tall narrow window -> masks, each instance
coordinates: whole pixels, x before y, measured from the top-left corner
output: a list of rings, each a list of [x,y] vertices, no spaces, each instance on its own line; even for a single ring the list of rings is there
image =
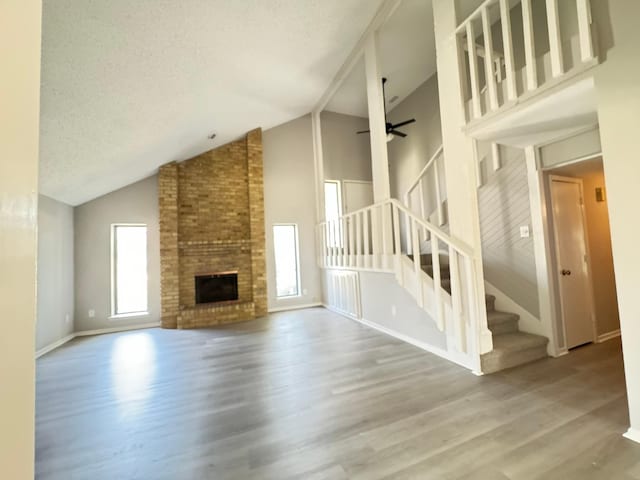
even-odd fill
[[[112,225],[112,315],[126,315],[146,313],[148,306],[147,283],[147,225]]]
[[[290,225],[274,225],[273,229],[274,239],[274,247],[276,274],[276,293],[277,297],[285,297],[296,296],[300,294],[299,285],[298,241],[297,229],[296,225],[288,224]]]

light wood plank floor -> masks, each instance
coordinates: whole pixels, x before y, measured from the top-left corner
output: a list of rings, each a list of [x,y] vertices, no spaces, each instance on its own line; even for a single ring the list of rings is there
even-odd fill
[[[640,446],[620,437],[629,423],[619,341],[582,348],[563,358],[546,360],[491,376],[477,377],[457,366],[320,308],[272,315],[267,319],[214,330],[183,331],[149,330],[78,339],[38,360],[36,469],[38,479],[144,480],[235,479],[464,479],[468,480],[581,479],[640,479]]]

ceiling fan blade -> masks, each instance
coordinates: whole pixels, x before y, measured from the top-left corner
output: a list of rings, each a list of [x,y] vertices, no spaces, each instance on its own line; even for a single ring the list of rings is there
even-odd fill
[[[393,134],[394,136],[398,136],[402,138],[408,137],[407,136],[407,134],[401,132],[396,130],[391,130],[389,133]]]
[[[370,133],[370,130],[367,130],[363,131],[359,131],[355,133],[359,134]]]
[[[404,121],[397,124],[392,125],[392,129],[394,129],[400,127],[416,122],[416,120],[414,119],[409,119],[411,120]]]

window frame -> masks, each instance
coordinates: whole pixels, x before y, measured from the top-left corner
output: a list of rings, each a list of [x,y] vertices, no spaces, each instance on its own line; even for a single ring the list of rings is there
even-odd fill
[[[148,273],[149,259],[148,236],[149,229],[148,224],[142,223],[113,223],[110,227],[110,285],[111,289],[110,294],[110,301],[111,305],[110,312],[110,319],[118,319],[144,316],[149,315],[149,277]],[[146,247],[146,265],[145,267],[147,279],[146,292],[146,309],[141,311],[121,313],[117,312],[117,239],[116,232],[119,227],[130,227],[145,228],[145,235],[147,240]]]
[[[302,294],[302,288],[300,264],[299,225],[296,223],[289,222],[291,223],[273,223],[272,226],[273,252],[275,283],[275,298],[278,300],[300,297]],[[278,295],[278,278],[277,280],[278,264],[276,255],[275,236],[275,227],[293,227],[294,235],[295,255],[296,277],[296,281],[297,293],[289,295]]]

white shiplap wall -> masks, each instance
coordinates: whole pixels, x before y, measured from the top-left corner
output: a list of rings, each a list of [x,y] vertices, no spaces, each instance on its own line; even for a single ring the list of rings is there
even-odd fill
[[[482,163],[484,184],[479,190],[479,202],[484,271],[486,280],[505,293],[513,300],[534,316],[539,317],[539,306],[533,238],[520,238],[520,226],[531,226],[531,216],[526,166],[523,150],[500,146],[501,168],[494,172],[491,166],[490,149],[483,145],[480,152],[487,152]]]

